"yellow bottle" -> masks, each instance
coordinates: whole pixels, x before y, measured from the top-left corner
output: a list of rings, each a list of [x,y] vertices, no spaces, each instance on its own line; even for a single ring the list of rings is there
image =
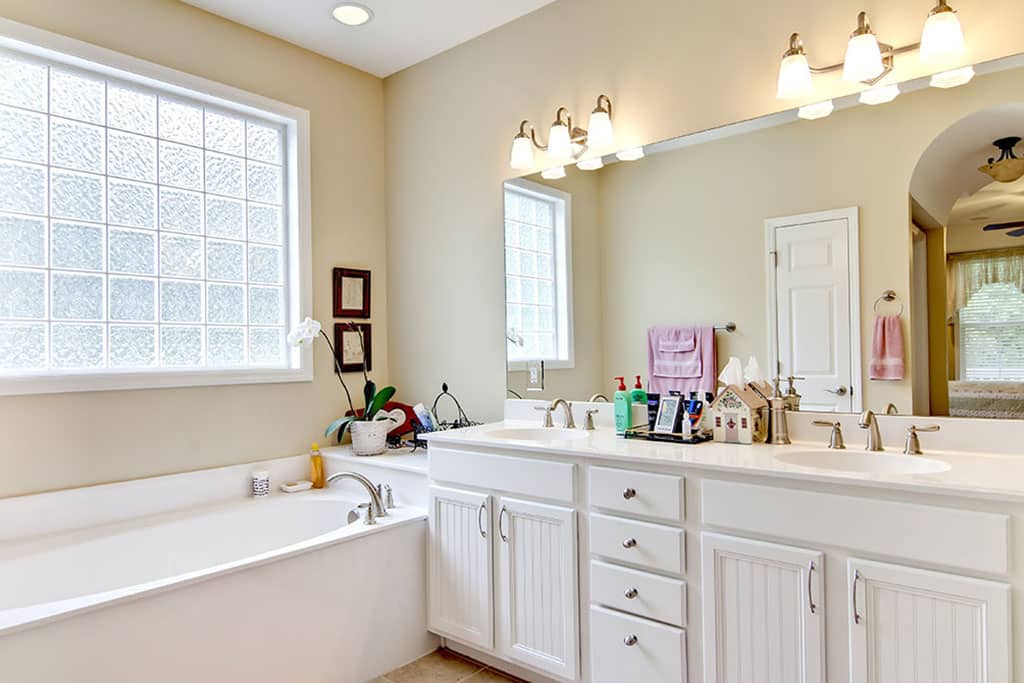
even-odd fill
[[[312,482],[312,488],[317,489],[322,489],[325,485],[325,478],[322,455],[317,443],[313,443],[311,448],[310,457],[311,473],[310,478]]]

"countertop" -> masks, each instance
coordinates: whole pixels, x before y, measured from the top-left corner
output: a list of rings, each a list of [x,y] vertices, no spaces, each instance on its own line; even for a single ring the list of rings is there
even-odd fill
[[[479,426],[424,435],[432,444],[516,451],[538,455],[551,455],[728,472],[794,480],[822,482],[991,500],[1024,502],[1024,456],[934,451],[923,456],[903,455],[899,449],[886,449],[886,454],[914,458],[925,458],[944,461],[951,466],[946,471],[923,474],[909,474],[845,471],[808,467],[781,462],[775,458],[777,453],[826,450],[826,444],[816,442],[777,446],[762,444],[746,445],[711,442],[699,444],[675,444],[617,437],[612,430],[598,429],[579,439],[543,442],[497,438],[487,434],[502,429],[537,428],[536,422],[508,420]],[[858,447],[851,446],[846,452],[865,452]]]

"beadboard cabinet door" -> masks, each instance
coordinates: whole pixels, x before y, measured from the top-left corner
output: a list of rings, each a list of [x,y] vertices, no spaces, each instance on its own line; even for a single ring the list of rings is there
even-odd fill
[[[702,566],[704,682],[709,683],[825,683],[825,622],[823,556],[821,552],[705,532],[701,534]]]
[[[430,486],[430,551],[429,616],[431,630],[487,650],[494,647],[493,545],[490,532],[492,498],[487,494],[442,487]]]
[[[1005,683],[1011,680],[1010,588],[1007,584],[875,562],[851,559],[848,564],[851,683],[902,683],[906,681],[926,681],[930,683]]]
[[[499,653],[511,659],[560,678],[570,680],[578,680],[580,650],[579,645],[577,543],[575,513],[572,509],[500,497],[497,528],[499,603]]]

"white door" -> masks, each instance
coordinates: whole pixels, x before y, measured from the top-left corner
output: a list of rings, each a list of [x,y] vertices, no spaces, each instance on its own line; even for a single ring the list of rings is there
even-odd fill
[[[430,533],[429,617],[431,630],[490,651],[493,647],[493,558],[490,534],[491,518],[491,498],[486,494],[440,487],[430,486]]]
[[[825,629],[823,554],[815,551],[709,533],[701,533],[702,563],[704,683],[825,683]]]
[[[766,222],[770,271],[769,327],[775,363],[768,368],[777,368],[780,375],[801,377],[796,386],[802,396],[801,410],[848,412],[861,409],[860,362],[859,269],[857,209],[853,208],[770,220]]]
[[[1006,683],[1012,679],[1009,616],[1010,587],[1006,584],[880,563],[850,559],[848,569],[851,683],[903,683],[909,680],[936,683]]]
[[[499,653],[544,672],[569,680],[577,680],[579,667],[579,636],[576,513],[567,508],[527,502],[509,498],[501,498],[497,529],[499,552]]]

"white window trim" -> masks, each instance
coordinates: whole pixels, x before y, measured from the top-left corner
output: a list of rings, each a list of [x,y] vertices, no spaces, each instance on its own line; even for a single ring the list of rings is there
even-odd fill
[[[285,127],[288,169],[295,169],[287,176],[288,240],[287,271],[290,275],[287,328],[292,328],[305,317],[312,315],[310,158],[310,134],[309,111],[220,83],[37,28],[0,18],[0,46],[164,92],[179,95],[236,112],[245,113],[278,122]],[[176,370],[163,369],[122,371],[107,368],[94,372],[63,372],[51,370],[0,377],[0,396],[92,391],[292,382],[309,382],[313,380],[313,361],[311,344],[297,349],[288,348],[290,368],[260,368]]]
[[[574,368],[574,313],[572,257],[572,194],[532,181],[519,178],[506,181],[502,188],[503,193],[506,186],[511,186],[520,191],[548,199],[555,199],[563,203],[564,211],[564,220],[560,221],[555,217],[556,262],[557,310],[565,310],[565,316],[558,315],[558,334],[560,339],[564,336],[567,346],[567,358],[563,360],[543,360],[545,370]],[[507,361],[507,371],[527,371],[528,361]],[[507,327],[506,321],[507,313],[502,312],[503,328],[502,337],[507,345],[506,333]],[[503,236],[502,263],[504,264],[505,254],[504,238]],[[504,223],[505,219],[503,207],[502,224],[502,233],[504,236]],[[559,239],[563,243],[559,249]]]

